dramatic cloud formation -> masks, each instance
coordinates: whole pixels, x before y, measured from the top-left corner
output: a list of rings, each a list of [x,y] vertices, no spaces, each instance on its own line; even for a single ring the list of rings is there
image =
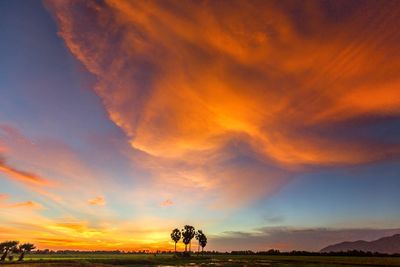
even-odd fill
[[[215,192],[224,192],[224,202],[237,202],[235,195],[241,191],[241,201],[276,191],[290,176],[287,170],[294,170],[306,165],[330,165],[355,164],[378,160],[399,154],[399,145],[388,144],[361,131],[351,137],[341,133],[350,129],[348,122],[400,115],[400,68],[399,61],[389,59],[399,57],[399,9],[397,1],[387,1],[384,6],[374,1],[330,2],[274,1],[192,2],[158,1],[146,2],[109,0],[97,2],[77,1],[47,1],[47,6],[57,20],[61,36],[70,50],[98,79],[95,90],[102,99],[111,120],[124,131],[136,153],[135,161],[153,172],[155,178],[172,187],[179,184]]]

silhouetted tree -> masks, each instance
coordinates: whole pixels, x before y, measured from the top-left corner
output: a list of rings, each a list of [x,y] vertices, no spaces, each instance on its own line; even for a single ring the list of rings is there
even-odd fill
[[[175,243],[175,254],[176,252],[176,246],[177,242],[181,239],[181,234],[180,230],[176,228],[176,229],[173,230],[171,234],[171,238]]]
[[[28,253],[37,247],[33,246],[35,245],[30,243],[25,243],[19,246],[19,248],[20,253],[21,253],[19,258],[18,261],[22,261],[26,253]]]
[[[1,242],[0,245],[0,254],[3,254],[5,250],[5,242]]]
[[[187,246],[189,243],[189,253],[191,250],[191,241],[195,235],[195,229],[194,227],[189,225],[185,225],[183,230],[182,228],[182,232],[183,242],[185,245],[185,252],[187,252]]]
[[[207,243],[207,239],[206,235],[202,232],[200,237],[199,238],[199,243],[202,248],[202,253],[204,249],[204,247],[205,247]]]
[[[19,247],[15,246],[9,251],[9,253],[8,257],[9,261],[12,261],[14,259],[14,255],[12,254],[16,254],[20,253],[20,251]]]
[[[198,254],[200,251],[200,240],[203,235],[204,235],[202,231],[203,230],[198,230],[195,235],[196,240],[198,240]]]
[[[3,254],[0,260],[1,261],[5,261],[5,260],[7,257],[9,252],[15,250],[19,242],[17,241],[6,241],[1,243],[0,244],[0,248],[2,248],[2,252]]]

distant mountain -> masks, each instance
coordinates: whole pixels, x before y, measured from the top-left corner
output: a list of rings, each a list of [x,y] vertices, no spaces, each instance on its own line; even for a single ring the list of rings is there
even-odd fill
[[[351,250],[355,250],[375,252],[392,254],[395,253],[400,253],[400,234],[398,234],[388,237],[384,237],[374,241],[369,241],[371,242],[361,240],[353,242],[344,242],[328,246],[322,249],[321,252],[341,252],[341,251],[345,252]]]

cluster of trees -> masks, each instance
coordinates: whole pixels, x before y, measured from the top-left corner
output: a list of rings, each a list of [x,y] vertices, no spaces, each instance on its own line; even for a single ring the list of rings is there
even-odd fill
[[[180,230],[177,228],[173,229],[171,234],[171,238],[175,243],[175,254],[176,252],[176,245],[182,237],[182,241],[185,245],[185,254],[187,251],[187,247],[189,244],[189,252],[191,252],[191,241],[194,237],[198,242],[198,253],[200,249],[201,246],[203,252],[205,246],[206,246],[207,242],[207,238],[203,231],[201,230],[196,231],[194,227],[186,224],[182,230]]]
[[[15,254],[19,253],[20,254],[18,260],[18,261],[22,261],[26,253],[28,253],[34,249],[36,249],[34,245],[30,243],[26,243],[18,245],[20,241],[5,241],[0,243],[0,252],[2,255],[0,259],[1,262],[5,261],[8,258],[11,262],[11,259],[12,261],[14,256],[11,254]]]

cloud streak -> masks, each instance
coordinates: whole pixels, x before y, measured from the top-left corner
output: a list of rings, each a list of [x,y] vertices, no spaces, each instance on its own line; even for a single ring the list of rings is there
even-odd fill
[[[0,208],[18,208],[37,209],[42,209],[43,207],[41,204],[30,200],[29,201],[12,203],[8,202],[9,195],[5,194],[0,194]]]
[[[7,138],[12,137],[18,140],[18,142],[25,141],[19,133],[15,128],[8,126],[10,125],[0,124],[0,172],[4,173],[11,178],[21,182],[36,185],[45,186],[50,185],[50,181],[43,177],[32,172],[24,170],[14,167],[7,163],[4,155],[8,150],[3,142],[5,142]]]
[[[42,205],[33,201],[27,201],[25,202],[15,203],[9,206],[9,207],[16,208],[23,208],[38,209],[42,209],[43,207]]]
[[[9,165],[5,162],[5,160],[0,158],[0,171],[6,174],[10,177],[24,183],[32,184],[37,185],[46,186],[50,184],[50,182],[46,179],[42,177],[31,172],[24,171],[13,167]]]
[[[165,207],[174,205],[174,202],[172,200],[168,199],[160,203],[160,205],[161,207]]]
[[[88,202],[90,205],[97,206],[105,206],[106,204],[106,202],[104,198],[105,197],[99,196],[96,197],[92,199],[89,199]]]

